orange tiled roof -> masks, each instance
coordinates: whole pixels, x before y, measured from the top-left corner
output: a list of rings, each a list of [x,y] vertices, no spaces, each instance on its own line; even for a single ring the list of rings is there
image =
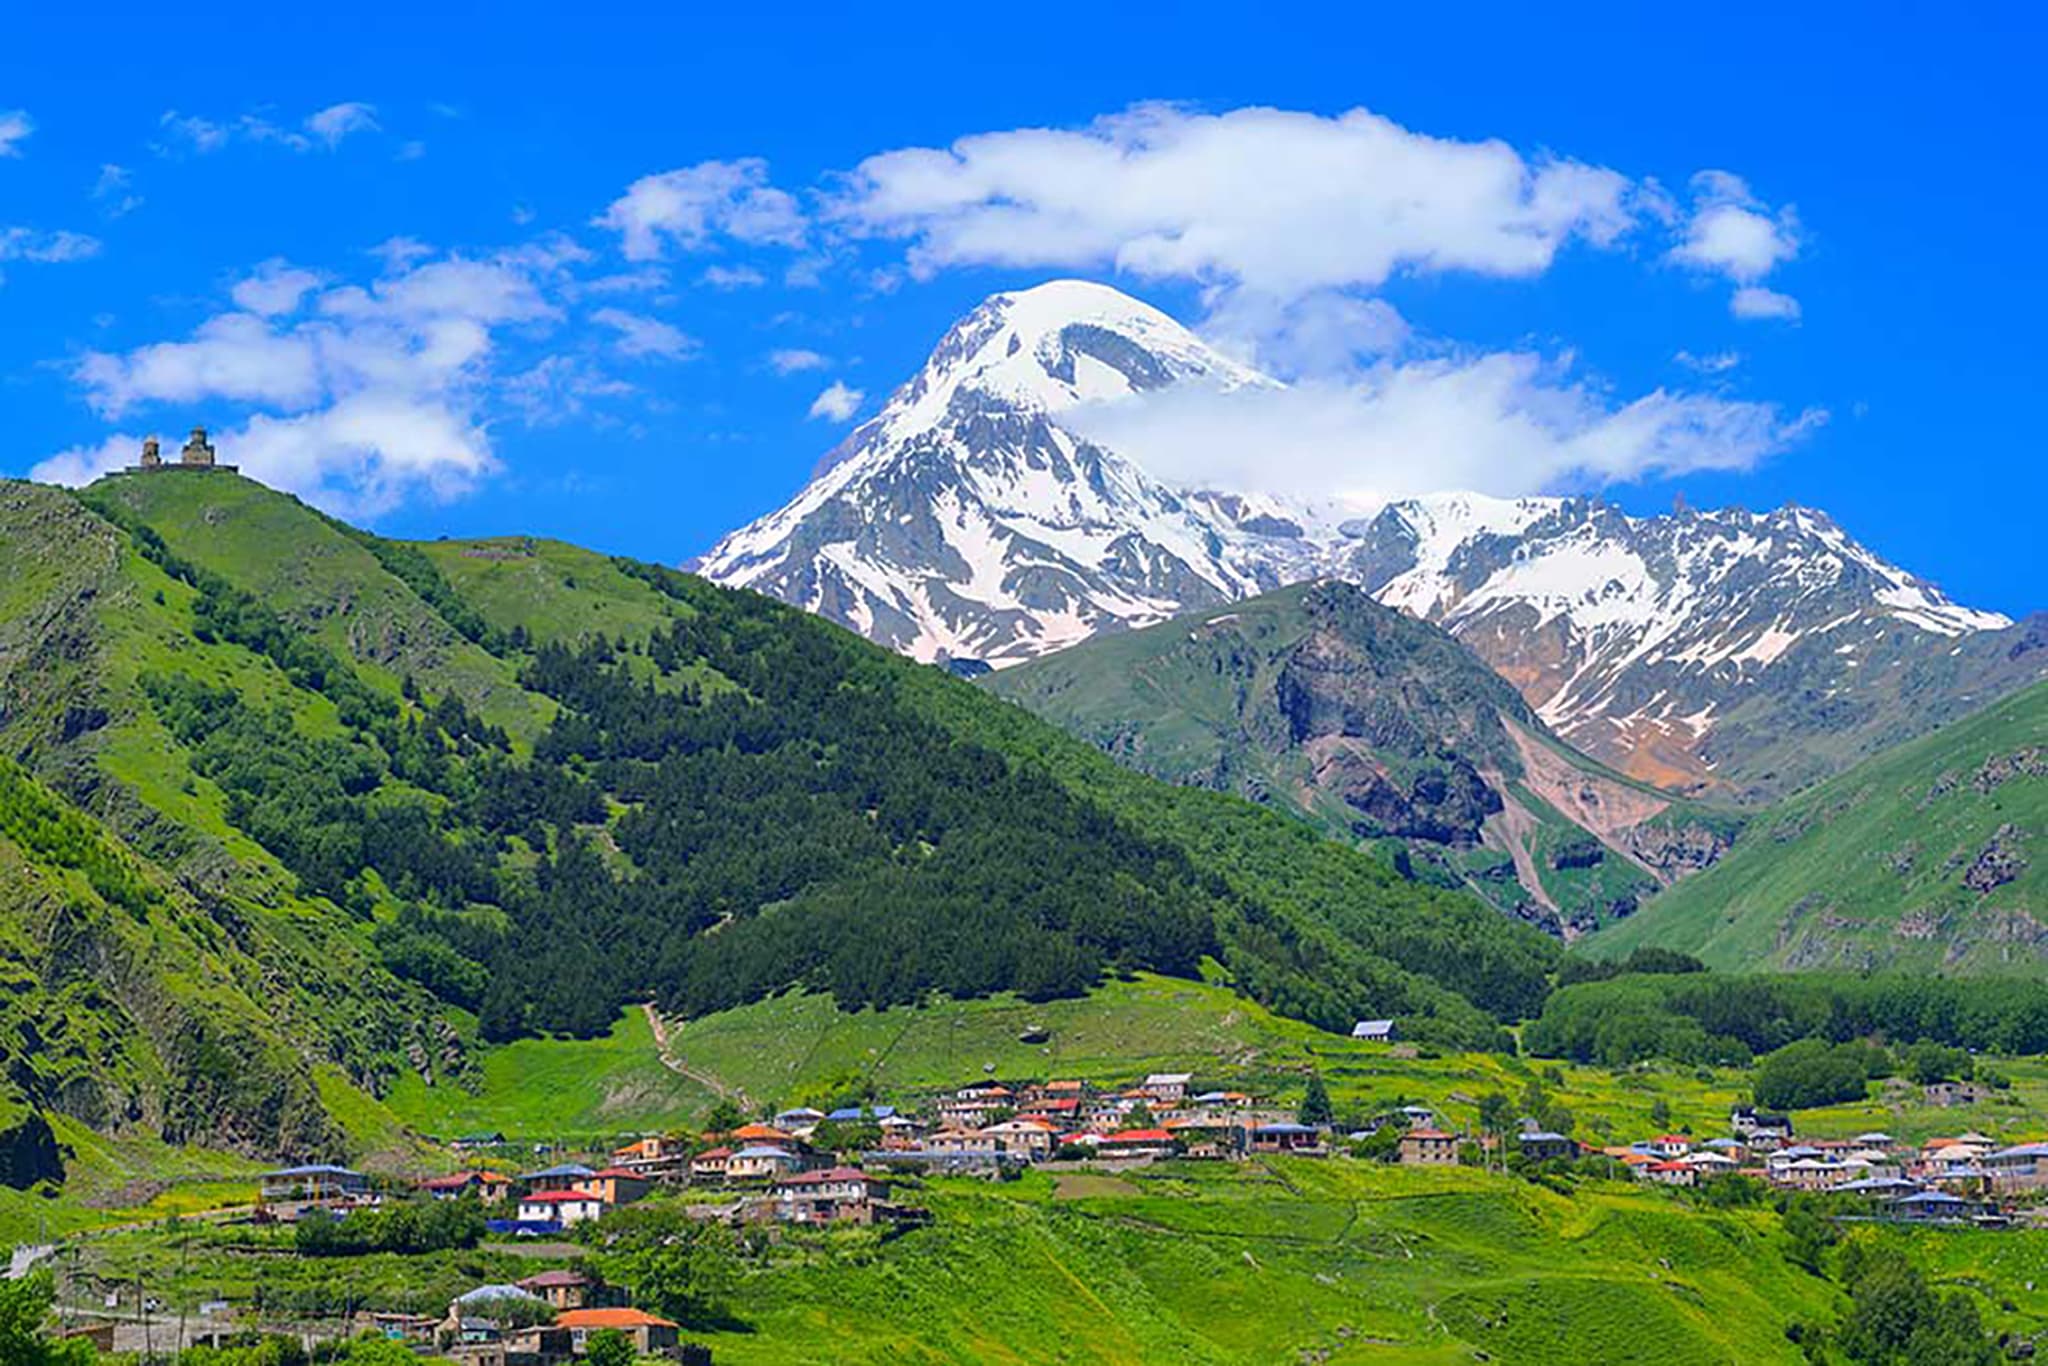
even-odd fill
[[[651,1326],[675,1328],[676,1324],[636,1308],[591,1308],[565,1311],[556,1316],[556,1325],[561,1327],[589,1329],[624,1329]]]

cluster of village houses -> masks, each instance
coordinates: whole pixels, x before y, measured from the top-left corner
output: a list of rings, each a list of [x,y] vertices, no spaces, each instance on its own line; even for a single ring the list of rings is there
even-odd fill
[[[647,1136],[612,1151],[603,1167],[564,1162],[514,1177],[482,1168],[424,1179],[418,1188],[433,1199],[478,1198],[495,1236],[554,1236],[667,1186],[705,1191],[706,1198],[684,1206],[695,1217],[745,1224],[920,1223],[926,1212],[891,1200],[892,1181],[907,1172],[1003,1176],[1040,1163],[1140,1164],[1164,1158],[1227,1159],[1272,1154],[1323,1156],[1370,1135],[1304,1123],[1242,1091],[1196,1089],[1189,1074],[1159,1072],[1128,1088],[1101,1088],[1079,1081],[1020,1083],[978,1079],[935,1099],[920,1118],[880,1104],[825,1111],[801,1106],[703,1138]],[[1877,1131],[1842,1139],[1796,1139],[1788,1117],[1736,1108],[1725,1137],[1671,1133],[1623,1145],[1592,1147],[1525,1121],[1504,1145],[1528,1161],[1605,1158],[1642,1181],[1683,1187],[1740,1172],[1785,1189],[1850,1194],[1871,1201],[1873,1217],[1938,1222],[2000,1223],[1999,1198],[2048,1187],[2048,1142],[2007,1145],[1973,1132],[1908,1147]],[[482,1287],[456,1302],[444,1318],[394,1319],[384,1329],[453,1351],[472,1366],[538,1366],[580,1355],[589,1333],[608,1327],[627,1332],[644,1353],[688,1355],[672,1323],[634,1308],[574,1271],[554,1271],[511,1286]],[[337,1166],[307,1166],[268,1174],[262,1192],[265,1209],[287,1219],[314,1205],[342,1212],[382,1200],[365,1175]],[[1430,1107],[1409,1105],[1381,1117],[1399,1133],[1392,1150],[1403,1165],[1454,1165],[1474,1145],[1491,1161],[1501,1145],[1442,1129]],[[555,1311],[553,1322],[511,1329],[486,1304],[536,1298]],[[851,1127],[880,1138],[857,1154],[824,1147]],[[503,1148],[502,1135],[457,1139],[457,1149]]]

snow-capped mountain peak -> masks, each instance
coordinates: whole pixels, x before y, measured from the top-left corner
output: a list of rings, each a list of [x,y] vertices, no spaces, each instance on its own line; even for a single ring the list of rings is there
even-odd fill
[[[1001,665],[1056,649],[1102,629],[1161,620],[1188,606],[1218,603],[1276,586],[1286,577],[1272,566],[1271,507],[1235,504],[1254,526],[1237,526],[1228,502],[1186,497],[1060,423],[1063,412],[1172,385],[1197,382],[1227,389],[1275,382],[1216,351],[1162,312],[1109,287],[1080,281],[1059,281],[993,296],[948,330],[922,369],[823,463],[812,483],[783,509],[722,539],[696,566],[709,578],[780,595],[922,659],[970,657]]]
[[[898,436],[937,424],[963,392],[1046,413],[1060,413],[1083,403],[1108,401],[1193,380],[1226,388],[1274,382],[1216,351],[1166,314],[1111,287],[1080,280],[1056,280],[1026,290],[994,295],[950,328],[918,375],[894,394],[875,422],[887,435]]]

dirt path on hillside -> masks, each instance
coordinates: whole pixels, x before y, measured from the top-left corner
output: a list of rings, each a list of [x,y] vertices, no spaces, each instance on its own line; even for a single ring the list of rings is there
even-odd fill
[[[751,1111],[753,1104],[742,1088],[730,1085],[714,1075],[691,1067],[671,1050],[668,1027],[653,1003],[644,1003],[643,1008],[656,1042],[658,1058],[664,1066],[682,1076],[710,1090],[720,1097],[734,1101],[744,1111]]]

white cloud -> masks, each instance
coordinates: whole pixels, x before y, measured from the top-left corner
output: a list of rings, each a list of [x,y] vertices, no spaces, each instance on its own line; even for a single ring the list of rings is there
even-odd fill
[[[281,258],[273,258],[262,263],[232,287],[231,296],[237,306],[250,313],[265,317],[295,312],[306,294],[322,285],[325,278],[315,272],[295,267]]]
[[[91,192],[91,198],[103,205],[103,211],[108,218],[120,218],[144,204],[144,199],[133,191],[133,175],[128,169],[116,164],[108,163],[102,165]]]
[[[1395,355],[1406,345],[1412,330],[1396,309],[1382,300],[1322,289],[1290,300],[1234,292],[1221,297],[1201,327],[1208,340],[1271,373],[1287,376],[1326,376],[1348,372],[1360,363]]]
[[[619,333],[614,346],[623,355],[630,357],[658,357],[675,360],[687,359],[699,349],[696,341],[672,325],[657,319],[615,308],[603,308],[592,313],[592,320]]]
[[[23,155],[19,144],[32,135],[35,128],[34,122],[25,110],[0,110],[0,158],[11,158]]]
[[[143,436],[123,433],[106,437],[99,443],[69,448],[38,463],[31,470],[29,476],[33,480],[70,486],[80,486],[139,461]]]
[[[1754,283],[1797,255],[1801,241],[1797,214],[1790,206],[1773,212],[1753,194],[1744,179],[1724,171],[1704,171],[1693,177],[1694,208],[1682,241],[1671,252],[1672,259],[1685,265],[1723,275],[1739,284]]]
[[[821,418],[836,422],[844,422],[855,414],[865,396],[864,391],[850,387],[842,382],[835,381],[817,396],[809,410],[809,416],[814,419]]]
[[[653,292],[668,288],[669,275],[666,269],[654,265],[602,276],[580,282],[576,287],[580,293],[595,296]]]
[[[545,386],[520,374],[507,378],[500,363],[506,344],[534,345],[566,316],[549,295],[566,292],[568,270],[583,254],[549,238],[484,257],[446,256],[423,260],[411,251],[386,253],[391,266],[366,282],[330,285],[314,272],[274,260],[257,267],[231,288],[236,308],[204,320],[188,337],[115,352],[88,352],[73,375],[95,410],[111,418],[159,405],[178,405],[177,426],[202,404],[242,410],[219,422],[222,456],[260,479],[346,513],[373,516],[411,495],[446,499],[466,492],[497,468],[487,414],[500,402],[535,418],[551,400]],[[133,459],[134,439],[124,436],[59,453],[37,467],[37,477],[76,480]],[[556,384],[554,398],[582,403],[608,392],[606,378],[587,363],[575,382]]]
[[[632,385],[605,374],[583,357],[559,353],[546,356],[528,369],[508,377],[502,387],[503,396],[530,427],[544,427],[585,418],[597,400],[628,397],[636,392]]]
[[[315,112],[304,120],[306,129],[329,148],[334,148],[351,134],[379,130],[375,107],[366,103],[352,101],[334,104]]]
[[[1721,374],[1736,368],[1744,358],[1739,352],[1727,351],[1703,354],[1696,354],[1688,350],[1679,350],[1673,357],[1674,363],[1703,374]]]
[[[769,352],[768,363],[779,375],[785,376],[806,371],[827,368],[830,364],[829,358],[813,350],[801,348],[784,348]]]
[[[269,144],[304,153],[323,147],[332,150],[352,134],[379,130],[374,106],[356,100],[330,105],[305,117],[296,126],[280,123],[265,114],[250,113],[222,120],[168,110],[158,119],[165,140],[154,145],[160,155],[190,154],[203,155],[218,152],[233,143]]]
[[[657,260],[669,244],[687,251],[705,248],[720,236],[751,244],[801,245],[806,225],[795,197],[769,184],[767,163],[755,157],[733,161],[713,161],[641,177],[593,223],[621,233],[623,254],[630,260]]]
[[[189,403],[211,397],[279,405],[300,405],[312,402],[321,392],[319,337],[311,335],[278,334],[267,320],[250,313],[228,313],[205,320],[188,341],[148,344],[121,355],[89,352],[78,364],[74,377],[87,389],[92,406],[105,416],[118,417],[143,404],[154,402]]]
[[[1731,298],[1730,308],[1735,317],[1746,320],[1769,319],[1795,321],[1801,317],[1801,306],[1794,297],[1759,286],[1747,286],[1737,290]]]
[[[1028,129],[969,136],[944,149],[912,147],[862,161],[832,208],[835,218],[854,232],[909,240],[911,267],[921,274],[956,265],[1075,268],[1111,266],[1145,278],[1181,277],[1284,299],[1326,289],[1376,288],[1397,271],[1523,276],[1541,273],[1569,240],[1610,245],[1636,223],[1628,180],[1616,172],[1561,158],[1528,159],[1504,142],[1445,139],[1419,134],[1361,108],[1334,118],[1253,107],[1214,115],[1146,104],[1075,130]]]
[[[748,266],[730,267],[719,265],[713,265],[704,270],[699,277],[699,282],[712,287],[724,290],[757,287],[766,283],[766,278],[760,271]]]
[[[1597,389],[1531,352],[1372,365],[1350,381],[1231,391],[1178,388],[1076,411],[1068,424],[1128,455],[1154,476],[1183,485],[1344,499],[1364,506],[1429,491],[1461,488],[1513,497],[1569,485],[1594,485],[1701,470],[1743,470],[1795,443],[1827,417],[1817,410],[1788,419],[1773,405],[1658,390],[1619,405]]]
[[[91,236],[66,230],[40,231],[18,226],[0,227],[0,262],[17,260],[42,264],[74,262],[95,256],[102,244]]]

